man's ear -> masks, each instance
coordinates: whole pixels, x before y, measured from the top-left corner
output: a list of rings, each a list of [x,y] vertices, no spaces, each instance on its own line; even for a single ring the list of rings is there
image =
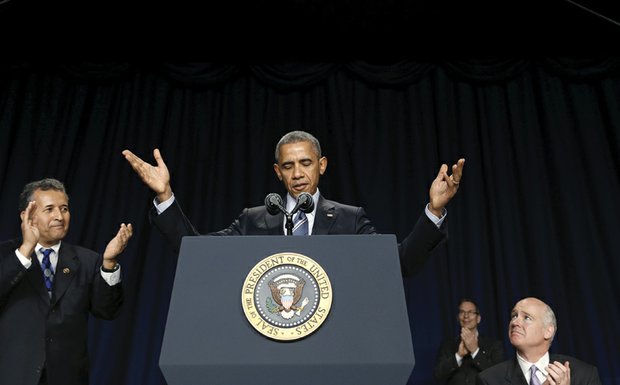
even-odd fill
[[[326,170],[328,161],[327,162],[327,158],[324,156],[322,157],[321,157],[319,161],[320,175],[323,175]]]
[[[555,332],[555,327],[554,329],[553,325],[550,325],[546,327],[544,331],[544,336],[545,340],[550,340],[553,336]]]
[[[276,163],[274,163],[273,166],[275,172],[279,180],[282,181],[282,175],[278,164]]]
[[[25,211],[21,211],[20,214],[20,220],[23,222],[25,214]]]

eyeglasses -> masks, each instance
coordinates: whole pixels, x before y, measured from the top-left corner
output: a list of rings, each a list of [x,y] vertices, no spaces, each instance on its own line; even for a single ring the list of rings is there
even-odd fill
[[[465,316],[470,316],[477,315],[480,313],[476,311],[469,311],[459,310],[458,314],[462,317]]]

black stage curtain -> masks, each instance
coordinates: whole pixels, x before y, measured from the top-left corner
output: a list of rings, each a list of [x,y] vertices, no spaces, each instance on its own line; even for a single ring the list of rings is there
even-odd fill
[[[164,384],[158,362],[176,261],[172,252],[146,218],[154,195],[141,183],[120,153],[127,148],[152,162],[152,149],[160,148],[171,172],[174,192],[196,227],[203,232],[218,230],[230,224],[243,207],[262,204],[266,193],[283,191],[272,170],[274,146],[281,135],[292,129],[307,129],[319,138],[330,164],[319,188],[327,198],[365,207],[380,233],[395,233],[401,240],[408,232],[428,199],[428,188],[440,165],[467,158],[462,188],[448,207],[450,240],[438,248],[422,273],[405,281],[417,363],[409,383],[431,384],[435,355],[442,339],[457,335],[456,307],[460,297],[476,298],[483,314],[481,332],[503,339],[508,356],[514,355],[506,336],[509,312],[518,298],[537,295],[554,307],[560,325],[552,350],[569,354],[598,365],[604,385],[620,384],[620,285],[620,247],[617,220],[620,212],[620,62],[618,57],[556,58],[496,58],[386,63],[358,62],[322,63],[73,63],[13,63],[0,66],[0,238],[19,237],[17,197],[25,182],[45,177],[63,179],[71,193],[72,225],[67,241],[102,251],[121,221],[134,223],[137,232],[121,259],[127,300],[119,320],[91,322],[92,384]]]

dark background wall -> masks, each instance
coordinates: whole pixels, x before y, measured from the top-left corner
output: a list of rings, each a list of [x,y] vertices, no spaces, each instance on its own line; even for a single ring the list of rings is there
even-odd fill
[[[69,57],[79,60],[131,58],[137,60],[154,57],[171,61],[225,61],[229,59],[259,60],[304,59],[331,61],[363,58],[385,63],[404,57],[419,57],[434,58],[438,56],[506,54],[574,54],[578,51],[587,52],[615,50],[620,24],[620,13],[612,0],[507,0],[501,1],[481,0],[236,0],[199,2],[188,0],[178,0],[170,2],[109,0],[0,0],[0,33],[5,61],[13,58],[12,51],[24,56],[66,61]]]
[[[483,316],[481,331],[504,340],[507,356],[514,354],[505,336],[510,311],[517,299],[534,295],[546,301],[555,309],[560,327],[552,350],[572,355],[597,365],[605,385],[620,384],[619,349],[620,306],[618,224],[620,185],[620,61],[617,56],[596,57],[478,58],[425,61],[405,60],[384,65],[367,61],[333,62],[286,62],[227,65],[210,63],[124,62],[61,64],[45,62],[13,62],[0,71],[0,239],[19,237],[17,197],[25,182],[49,176],[64,180],[70,193],[72,220],[68,241],[102,251],[120,222],[133,222],[136,232],[121,260],[127,299],[120,318],[112,322],[93,320],[90,333],[93,384],[165,384],[157,366],[175,265],[174,254],[146,218],[153,194],[140,182],[120,153],[127,148],[152,162],[152,148],[160,148],[171,172],[173,190],[196,227],[204,233],[226,227],[244,207],[262,204],[266,193],[283,191],[272,170],[274,146],[281,135],[292,129],[306,129],[319,137],[330,164],[319,188],[328,198],[364,207],[380,232],[405,237],[428,199],[428,188],[441,163],[451,163],[461,156],[467,158],[461,190],[448,207],[449,241],[438,248],[421,274],[404,281],[417,361],[410,384],[433,384],[432,367],[441,340],[457,334],[455,311],[460,296],[478,299]]]

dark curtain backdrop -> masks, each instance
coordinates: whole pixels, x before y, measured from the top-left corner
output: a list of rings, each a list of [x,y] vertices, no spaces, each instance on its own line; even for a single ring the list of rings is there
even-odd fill
[[[507,357],[515,353],[505,337],[511,306],[523,296],[539,296],[555,309],[559,326],[552,351],[568,353],[598,366],[604,385],[620,385],[620,284],[620,251],[618,218],[620,211],[620,60],[616,57],[593,58],[477,59],[418,62],[260,63],[238,65],[211,63],[11,63],[0,68],[0,239],[19,237],[17,197],[25,182],[50,176],[63,180],[69,189],[72,220],[68,241],[102,251],[121,221],[135,224],[135,235],[121,259],[126,300],[121,316],[115,321],[92,320],[90,331],[93,384],[164,385],[158,362],[176,261],[173,253],[146,218],[153,197],[120,154],[126,147],[151,162],[153,148],[160,148],[171,172],[173,190],[195,226],[204,233],[227,227],[245,206],[260,205],[268,192],[283,192],[272,170],[274,146],[281,135],[292,129],[305,129],[319,137],[330,165],[319,187],[327,198],[365,207],[379,232],[405,237],[428,199],[428,188],[441,164],[467,158],[461,190],[448,207],[449,240],[438,248],[422,273],[404,282],[417,362],[410,384],[435,384],[432,373],[436,353],[442,339],[457,335],[456,307],[460,297],[475,297],[482,310],[481,331],[504,341]]]

